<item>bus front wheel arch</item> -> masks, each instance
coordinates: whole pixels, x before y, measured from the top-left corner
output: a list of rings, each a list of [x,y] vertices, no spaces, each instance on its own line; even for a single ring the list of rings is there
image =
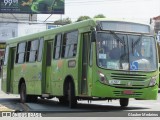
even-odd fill
[[[20,95],[21,84],[26,82],[25,81],[23,78],[21,78],[18,85],[18,91]]]

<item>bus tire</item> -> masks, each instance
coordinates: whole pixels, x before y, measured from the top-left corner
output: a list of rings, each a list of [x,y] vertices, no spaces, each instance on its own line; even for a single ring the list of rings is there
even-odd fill
[[[26,96],[28,97],[28,102],[37,102],[38,98],[36,95],[30,95]]]
[[[23,103],[27,102],[28,101],[28,97],[26,93],[26,86],[24,82],[22,84],[21,82],[20,91],[20,102]]]
[[[129,99],[127,98],[122,98],[121,97],[120,102],[121,107],[127,107],[129,102]]]
[[[67,105],[68,103],[68,102],[67,98],[63,96],[64,97],[59,97],[59,102],[62,104]]]
[[[70,81],[68,85],[69,85],[68,88],[68,95],[69,107],[71,108],[75,108],[77,104],[77,100],[75,96],[74,85],[73,87],[73,82]]]

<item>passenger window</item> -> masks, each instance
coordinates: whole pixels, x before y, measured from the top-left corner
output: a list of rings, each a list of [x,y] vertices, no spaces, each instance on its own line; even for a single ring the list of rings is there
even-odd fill
[[[29,62],[32,62],[36,61],[37,57],[38,46],[39,44],[39,40],[35,40],[31,42],[31,47],[29,57]]]
[[[43,49],[44,39],[42,38],[41,37],[40,41],[38,53],[38,61],[41,61],[42,57],[42,53]]]
[[[60,54],[61,50],[60,52],[61,48],[60,50],[61,46],[61,43],[62,35],[60,34],[55,37],[54,50],[53,58],[55,59],[59,59],[60,58]]]
[[[72,31],[74,32],[65,33],[63,39],[62,56],[61,54],[62,58],[67,58],[76,56],[77,50],[78,35],[78,31]]]
[[[25,59],[25,52],[26,46],[26,42],[22,42],[24,43],[19,43],[17,47],[18,49],[17,48],[16,59],[16,63],[24,63]]]
[[[29,60],[30,53],[31,45],[31,41],[29,41],[27,45],[26,56],[26,62],[30,61]]]
[[[26,55],[26,62],[33,62],[37,60],[37,53],[39,44],[39,40],[32,40],[34,41],[29,41],[27,46]]]

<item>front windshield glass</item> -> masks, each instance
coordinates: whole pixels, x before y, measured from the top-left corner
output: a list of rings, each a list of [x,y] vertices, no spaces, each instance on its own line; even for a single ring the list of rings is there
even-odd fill
[[[128,55],[127,50],[128,52],[127,43],[127,37],[126,35],[111,33],[106,33],[102,32],[97,34],[97,61],[99,66],[108,69],[117,69],[115,70],[124,69],[128,69]]]
[[[132,71],[136,70],[147,71],[151,71],[155,70],[157,65],[156,62],[156,47],[155,42],[153,37],[141,36],[139,36],[129,35],[129,51],[130,55],[129,53],[130,63],[130,70]]]
[[[121,70],[140,71],[151,71],[156,70],[157,66],[156,53],[156,47],[155,42],[153,37],[144,36],[140,35],[130,35],[122,34],[111,32],[108,33],[104,32],[98,32],[97,35],[97,43],[96,41],[97,47],[97,62],[98,66],[107,69]]]

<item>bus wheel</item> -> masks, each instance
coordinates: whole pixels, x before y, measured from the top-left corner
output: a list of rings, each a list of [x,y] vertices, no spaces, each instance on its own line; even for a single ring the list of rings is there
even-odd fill
[[[25,83],[22,83],[20,87],[20,102],[23,103],[27,102],[26,88],[26,87]]]
[[[68,95],[69,107],[71,108],[75,108],[77,104],[77,100],[75,96],[75,91],[74,90],[73,83],[71,82],[69,82],[68,91]]]
[[[31,102],[37,102],[38,98],[36,95],[28,95],[27,98],[28,96],[28,101]]]
[[[66,97],[59,97],[59,102],[62,104],[66,104],[64,105],[68,104],[68,101]]]
[[[121,107],[127,107],[129,102],[129,99],[127,98],[122,98],[121,97],[120,102]]]

